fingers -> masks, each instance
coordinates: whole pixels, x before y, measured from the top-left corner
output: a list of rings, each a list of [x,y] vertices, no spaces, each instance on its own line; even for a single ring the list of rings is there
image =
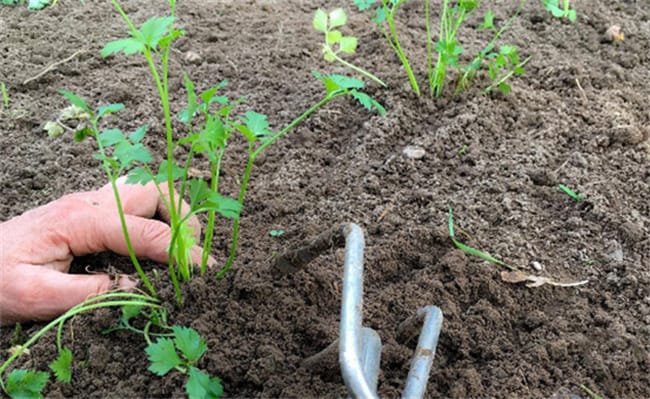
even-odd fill
[[[147,258],[160,263],[168,263],[168,250],[171,240],[171,230],[169,226],[161,221],[130,215],[125,215],[126,223],[131,243],[136,256]],[[109,250],[124,255],[128,255],[128,249],[119,218],[115,217],[108,217],[104,214],[97,214],[84,223],[90,223],[87,229],[92,234],[79,236],[70,239],[69,245],[74,255],[80,255]],[[202,258],[202,248],[195,246],[190,250],[192,261],[196,264],[201,264]],[[210,256],[207,263],[212,264],[217,262]]]
[[[76,305],[92,297],[116,288],[128,290],[135,288],[137,282],[124,275],[120,276],[116,287],[113,280],[107,275],[103,274],[91,275],[72,275],[59,272],[52,269],[29,265],[19,265],[15,271],[20,274],[13,279],[7,277],[7,283],[2,285],[0,296],[0,325],[6,325],[17,322],[29,320],[50,320],[64,313]]]
[[[156,187],[155,183],[151,182],[145,185],[137,184],[130,184],[126,183],[126,177],[121,177],[117,182],[122,204],[125,214],[151,218],[158,213],[164,221],[170,222],[170,213],[166,206],[170,199],[168,182],[163,182]],[[201,232],[201,226],[197,216],[191,216],[188,220],[188,225],[193,231],[193,235],[199,239]],[[114,203],[114,196],[111,185],[109,184],[97,191],[102,194],[102,197],[107,196],[108,201]],[[181,211],[181,215],[184,216],[190,212],[190,206],[182,199]],[[174,199],[178,204],[179,198],[179,194],[174,191]],[[161,192],[163,196],[161,199]]]

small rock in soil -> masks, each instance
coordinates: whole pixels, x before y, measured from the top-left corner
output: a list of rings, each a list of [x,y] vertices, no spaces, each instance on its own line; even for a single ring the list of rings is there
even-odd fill
[[[408,146],[403,149],[403,154],[412,159],[419,159],[423,157],[426,153],[424,149],[418,146]]]
[[[604,255],[611,261],[619,263],[623,261],[624,255],[622,247],[619,242],[615,240],[612,240],[606,243],[607,253]]]
[[[626,241],[635,242],[641,241],[643,237],[643,229],[641,225],[633,222],[627,221],[620,226],[620,230],[621,234]]]
[[[610,130],[609,135],[611,140],[626,145],[633,145],[638,144],[645,140],[645,136],[642,130],[638,126],[632,125],[624,125],[622,126],[616,126]]]
[[[619,25],[613,25],[609,27],[605,33],[605,40],[608,42],[620,42],[624,41],[624,33]]]
[[[184,60],[189,63],[195,65],[200,65],[203,61],[201,56],[197,53],[193,51],[187,51],[184,56]]]
[[[541,271],[543,268],[540,262],[536,261],[533,261],[532,263],[532,267],[537,271]]]

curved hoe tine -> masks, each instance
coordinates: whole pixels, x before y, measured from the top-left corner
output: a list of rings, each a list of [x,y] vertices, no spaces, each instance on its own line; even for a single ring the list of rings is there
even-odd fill
[[[443,316],[441,310],[437,307],[430,305],[417,310],[417,319],[424,319],[423,326],[419,338],[415,354],[411,362],[411,367],[407,379],[405,388],[402,395],[402,399],[416,399],[423,398],[424,396],[438,341],[442,326]]]
[[[363,265],[364,238],[361,228],[355,224],[349,224],[344,229],[346,240],[344,274],[340,328],[339,357],[342,375],[350,395],[354,398],[373,399],[378,398],[376,391],[371,385],[364,374],[362,359],[362,329]]]

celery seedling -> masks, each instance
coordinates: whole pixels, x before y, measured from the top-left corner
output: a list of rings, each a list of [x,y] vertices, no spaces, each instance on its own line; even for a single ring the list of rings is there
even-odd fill
[[[173,326],[174,339],[166,338],[160,338],[155,343],[151,343],[144,349],[151,363],[149,367],[150,371],[159,376],[163,376],[173,369],[190,376],[186,383],[186,391],[191,399],[198,398],[218,398],[224,394],[220,379],[216,377],[212,378],[204,372],[196,368],[196,364],[207,349],[207,345],[204,339],[192,328]]]
[[[368,10],[374,5],[379,2],[375,10],[375,15],[371,20],[376,23],[381,32],[389,44],[396,54],[403,66],[407,74],[412,89],[415,94],[420,96],[420,89],[407,57],[400,44],[395,25],[394,17],[400,5],[407,0],[352,0],[360,11]],[[388,27],[388,31],[384,26],[384,22]]]
[[[325,41],[323,45],[323,55],[325,60],[329,62],[336,61],[380,85],[386,87],[385,83],[369,72],[346,61],[339,57],[339,53],[351,54],[355,53],[357,45],[357,38],[352,36],[345,36],[338,30],[333,29],[345,25],[347,21],[347,16],[345,12],[342,8],[335,9],[328,14],[323,10],[319,8],[314,15],[313,24],[314,29],[324,33],[325,37]]]
[[[576,10],[570,8],[570,0],[562,0],[562,6],[560,6],[560,0],[542,0],[543,5],[545,9],[549,11],[554,17],[559,18],[566,18],[571,22],[575,22],[577,18]]]
[[[465,20],[478,5],[478,2],[474,0],[459,0],[457,5],[452,7],[449,0],[443,0],[443,6],[441,14],[440,24],[439,39],[436,43],[434,48],[438,54],[438,57],[434,68],[432,61],[431,36],[430,29],[427,27],[428,55],[428,66],[429,84],[431,93],[437,97],[441,96],[448,67],[460,68],[459,57],[463,51],[457,39],[457,34],[461,25]],[[428,0],[425,0],[425,10],[428,10]],[[428,17],[428,11],[425,13],[427,16],[426,25],[430,23]]]
[[[50,365],[57,377],[63,380],[67,379],[70,370],[71,356],[67,354],[67,350],[62,349],[60,337],[63,323],[79,314],[101,308],[130,305],[156,308],[160,307],[154,298],[138,294],[113,292],[93,297],[75,306],[65,313],[49,323],[38,331],[26,342],[18,347],[5,362],[0,365],[0,388],[12,398],[41,398],[41,392],[49,378],[48,373],[21,369],[13,369],[4,379],[2,376],[12,362],[16,359],[40,338],[51,329],[58,326],[57,342],[60,352],[58,359]]]
[[[89,137],[94,137],[98,145],[98,151],[94,158],[100,160],[103,168],[109,179],[114,195],[123,233],[130,258],[139,276],[152,296],[156,296],[156,292],[140,265],[132,246],[126,223],[126,219],[117,184],[117,178],[137,164],[147,165],[153,158],[140,142],[144,136],[146,129],[146,125],[131,133],[127,136],[118,129],[108,129],[100,132],[99,123],[102,118],[123,109],[123,104],[113,104],[101,106],[93,111],[84,99],[66,90],[59,91],[71,104],[71,110],[68,119],[76,119],[83,122],[74,130],[75,141],[81,141]]]

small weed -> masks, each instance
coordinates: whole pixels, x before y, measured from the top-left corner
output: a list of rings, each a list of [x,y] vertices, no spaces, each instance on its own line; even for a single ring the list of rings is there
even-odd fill
[[[577,202],[579,202],[583,200],[584,199],[584,195],[582,194],[578,194],[564,184],[559,184],[559,188]]]
[[[559,18],[564,18],[568,19],[572,23],[576,21],[577,17],[576,9],[570,9],[570,0],[546,0],[542,0],[542,3],[545,9],[551,13],[554,17]],[[563,3],[560,6],[560,1]]]
[[[271,230],[269,233],[270,236],[273,237],[279,237],[284,235],[284,230]]]
[[[507,268],[513,271],[517,271],[518,269],[514,267],[509,265],[504,262],[493,257],[487,253],[481,251],[464,244],[456,239],[455,234],[453,218],[453,214],[451,208],[449,208],[448,215],[448,223],[449,235],[452,241],[456,247],[469,254],[480,258],[484,260]]]
[[[457,153],[462,156],[467,154],[468,150],[469,150],[469,146],[467,144],[463,144],[459,150],[458,149]]]
[[[0,90],[2,97],[2,101],[4,109],[9,107],[10,100],[6,86],[4,82],[0,82]]]
[[[593,391],[583,384],[580,384],[579,387],[583,390],[593,399],[602,399],[602,397]]]
[[[324,33],[325,37],[325,41],[323,45],[323,55],[325,60],[329,62],[336,61],[353,70],[383,87],[387,87],[385,83],[369,72],[346,61],[339,57],[339,53],[351,54],[355,53],[357,45],[357,38],[352,36],[344,36],[339,30],[335,30],[335,28],[344,26],[347,21],[347,16],[345,12],[341,7],[333,10],[328,14],[323,10],[319,8],[315,13],[313,21],[313,25],[314,29]]]

